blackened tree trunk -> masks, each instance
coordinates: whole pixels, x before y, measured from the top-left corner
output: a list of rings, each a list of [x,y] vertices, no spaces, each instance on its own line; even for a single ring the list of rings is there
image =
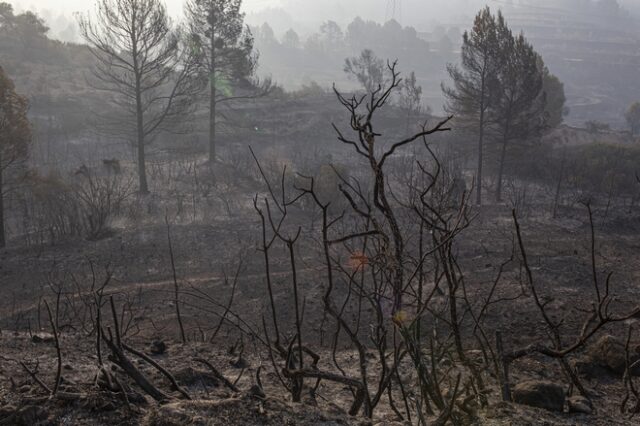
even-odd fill
[[[0,167],[0,247],[4,248],[6,246],[5,229],[5,225],[4,202],[4,188],[3,171]],[[0,163],[2,161],[0,157]]]
[[[501,150],[500,154],[498,175],[497,179],[496,188],[495,198],[498,203],[502,201],[502,194],[503,178],[505,166],[508,139],[505,133],[501,145]]]
[[[252,78],[256,68],[256,58],[253,54],[253,37],[250,32],[244,25],[244,14],[241,10],[242,0],[188,0],[185,5],[185,15],[187,19],[190,41],[196,52],[200,71],[208,82],[208,90],[205,90],[208,98],[209,118],[208,155],[210,164],[215,163],[217,151],[217,125],[218,113],[222,104],[229,101],[256,97],[266,94],[267,85],[254,91],[250,89],[245,93],[234,93],[240,87],[245,88],[253,86]]]
[[[476,204],[481,206],[482,202],[482,193],[483,171],[484,149],[484,132],[485,128],[484,123],[484,110],[485,109],[481,108],[479,128],[478,145],[478,155],[476,191]]]
[[[499,12],[496,18],[487,7],[476,16],[473,28],[470,32],[465,32],[463,39],[461,65],[448,65],[447,70],[453,82],[453,87],[441,87],[447,100],[446,111],[454,115],[458,121],[477,137],[477,148],[476,201],[478,205],[482,205],[482,192],[484,172],[485,139],[491,118],[488,112],[491,107],[496,71],[500,67],[499,44],[496,20],[502,21],[502,16]]]
[[[210,99],[209,132],[209,160],[210,164],[214,164],[216,157],[216,108],[217,104],[216,97],[216,87],[215,44],[213,41],[210,47],[210,52],[211,58],[209,70]],[[213,24],[212,26],[212,34],[213,32]]]

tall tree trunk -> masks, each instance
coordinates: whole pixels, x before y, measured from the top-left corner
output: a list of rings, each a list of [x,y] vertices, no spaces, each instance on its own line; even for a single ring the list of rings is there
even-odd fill
[[[137,145],[137,157],[139,181],[139,192],[142,194],[149,194],[146,173],[145,155],[144,144],[145,140],[144,123],[144,116],[142,100],[142,78],[139,63],[138,40],[135,31],[135,26],[131,26],[134,28],[131,33],[132,53],[133,69],[135,76],[136,117]],[[135,9],[132,18],[132,22],[136,21]]]
[[[137,101],[137,160],[138,164],[139,186],[139,192],[143,194],[149,193],[146,173],[145,154],[144,145],[143,113],[140,101]]]
[[[0,167],[0,248],[4,248],[6,244],[5,233],[5,226],[4,205],[4,190],[3,171]],[[1,158],[0,163],[1,165]]]
[[[137,157],[139,181],[139,192],[143,194],[149,193],[146,174],[145,154],[144,143],[145,139],[144,134],[144,128],[142,104],[141,95],[138,87],[136,90],[136,104],[137,126]]]
[[[215,71],[213,71],[210,78],[210,105],[209,128],[209,161],[212,165],[215,161],[216,155],[216,102]]]
[[[563,154],[560,166],[559,174],[558,178],[555,192],[553,208],[552,217],[555,219],[557,216],[557,212],[560,200],[561,191],[562,185],[562,181],[564,177],[564,172],[566,157],[566,145],[563,150]]]
[[[481,106],[480,119],[479,133],[478,142],[478,158],[476,190],[477,191],[476,202],[477,206],[482,204],[482,190],[483,168],[483,153],[484,131],[484,106]]]
[[[502,201],[502,186],[504,170],[506,158],[506,152],[508,141],[507,134],[508,130],[506,130],[503,139],[498,173],[496,191],[495,196],[498,203]]]
[[[209,69],[210,99],[209,133],[209,160],[210,164],[214,164],[216,157],[216,82],[216,66],[215,61],[216,59],[214,30],[213,19],[210,19],[211,24],[210,29],[210,65]]]

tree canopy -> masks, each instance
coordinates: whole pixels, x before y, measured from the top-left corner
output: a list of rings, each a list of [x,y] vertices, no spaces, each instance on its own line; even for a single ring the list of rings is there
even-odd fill
[[[543,69],[543,89],[546,99],[546,109],[545,111],[548,128],[554,128],[560,125],[564,121],[564,117],[569,113],[568,107],[566,105],[566,97],[564,87],[564,85],[557,76],[552,74],[542,61],[539,66]]]
[[[472,31],[464,33],[461,51],[461,65],[448,65],[447,70],[453,82],[453,87],[443,85],[442,89],[447,101],[445,108],[448,112],[454,115],[459,124],[471,129],[477,133],[478,161],[476,180],[476,204],[482,204],[482,184],[483,178],[485,134],[489,128],[490,122],[488,112],[497,92],[498,80],[498,71],[502,65],[504,55],[500,54],[498,27],[498,20],[502,20],[502,16],[499,12],[497,19],[491,12],[488,6],[476,15]]]
[[[377,57],[373,51],[369,49],[364,49],[358,57],[347,58],[345,61],[344,72],[355,79],[363,88],[365,92],[370,93],[378,89],[379,86],[384,86],[385,82],[385,64],[383,60]]]
[[[477,203],[481,204],[485,153],[485,138],[491,138],[494,146],[500,147],[497,153],[498,163],[496,185],[496,198],[500,201],[503,175],[508,150],[515,141],[522,144],[540,136],[550,123],[556,125],[561,122],[564,109],[564,93],[562,83],[550,74],[540,56],[522,34],[513,35],[500,11],[494,16],[487,6],[476,16],[472,30],[463,34],[461,65],[448,65],[448,71],[453,83],[452,87],[443,86],[443,92],[447,99],[446,110],[455,115],[458,123],[478,135],[478,163],[476,179]],[[553,103],[547,107],[547,91],[551,92]]]
[[[248,28],[244,26],[244,15],[241,11],[242,0],[189,0],[186,4],[186,13],[190,40],[196,52],[200,73],[208,80],[209,126],[209,162],[215,161],[216,155],[216,133],[217,107],[219,103],[238,98],[234,91],[237,87],[252,88],[253,84],[251,80],[254,75],[258,57],[253,53],[254,38]],[[273,32],[269,27],[270,33],[268,37],[275,39]]]
[[[12,4],[4,2],[0,2],[0,56],[7,58],[18,58],[26,60],[33,55],[46,55],[45,49],[48,45],[49,41],[46,37],[49,30],[43,19],[36,14],[30,11],[18,14],[15,14]]]

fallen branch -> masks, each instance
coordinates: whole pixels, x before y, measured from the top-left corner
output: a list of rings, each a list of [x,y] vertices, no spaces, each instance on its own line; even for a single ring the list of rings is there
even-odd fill
[[[235,392],[239,392],[239,388],[238,388],[221,374],[211,363],[204,359],[200,358],[195,358],[194,361],[203,364],[209,368],[212,372],[216,378],[223,382],[224,385],[230,389]]]
[[[124,353],[122,349],[113,342],[113,338],[103,338],[112,353],[110,360],[123,369],[126,374],[130,377],[149,395],[158,402],[164,402],[171,399],[171,397],[167,395],[155,386],[138,370]],[[107,333],[111,334],[111,330],[109,328]]]
[[[125,354],[123,348],[119,328],[118,318],[113,297],[111,297],[110,302],[116,336],[115,341],[112,333],[111,328],[107,328],[108,336],[101,330],[103,340],[111,350],[112,354],[109,359],[124,370],[125,373],[130,377],[149,395],[158,402],[164,402],[172,398],[160,390],[149,381],[133,364]],[[97,327],[102,328],[101,323]]]
[[[338,383],[344,384],[348,386],[357,388],[354,401],[349,411],[349,415],[356,415],[360,409],[364,401],[365,393],[365,388],[363,383],[357,379],[352,378],[332,373],[309,369],[295,370],[283,369],[283,376],[290,379],[313,378],[322,379]]]
[[[190,395],[178,384],[174,376],[167,370],[154,360],[145,354],[123,343],[123,348],[127,351],[138,357],[142,359],[146,362],[154,367],[170,381],[175,389],[187,399],[190,400],[192,399]]]
[[[30,370],[24,362],[20,361],[19,363],[26,372],[30,375],[33,380],[49,394],[53,394],[52,390],[42,381],[37,377],[37,365],[35,370]]]

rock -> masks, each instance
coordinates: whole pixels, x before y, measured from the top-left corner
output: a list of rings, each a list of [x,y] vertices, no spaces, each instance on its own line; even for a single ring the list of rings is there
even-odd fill
[[[154,355],[161,355],[166,353],[167,347],[166,343],[164,341],[158,340],[153,340],[149,348],[149,352]]]
[[[568,399],[569,412],[574,413],[592,414],[593,410],[593,406],[590,400],[582,396],[573,396]]]
[[[616,374],[620,375],[624,374],[626,366],[626,356],[625,345],[622,341],[611,335],[604,335],[588,348],[586,359],[594,365],[602,367]],[[640,354],[633,349],[630,354],[630,362],[633,363],[640,358]],[[634,368],[631,374],[635,376],[640,376],[640,365],[638,368]]]
[[[519,383],[513,389],[512,393],[513,401],[520,404],[541,408],[551,411],[563,412],[565,399],[565,392],[562,386],[552,382],[531,380]]]
[[[40,333],[38,334],[34,334],[31,338],[32,342],[37,344],[42,343],[55,343],[55,339],[52,334]]]
[[[570,360],[570,365],[578,374],[584,377],[591,379],[603,376],[609,374],[609,370],[597,364],[595,364],[589,356],[584,356],[579,358]]]

